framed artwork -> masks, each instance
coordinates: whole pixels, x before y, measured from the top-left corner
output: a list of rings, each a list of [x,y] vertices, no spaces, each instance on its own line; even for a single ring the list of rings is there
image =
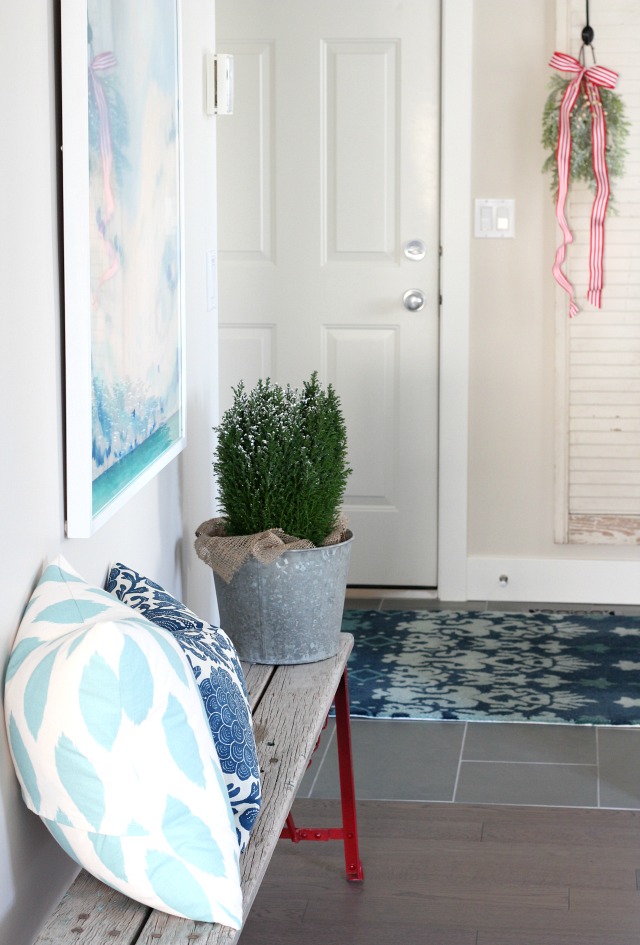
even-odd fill
[[[66,528],[68,537],[88,537],[185,447],[184,299],[180,26],[180,0],[61,0],[66,436]]]

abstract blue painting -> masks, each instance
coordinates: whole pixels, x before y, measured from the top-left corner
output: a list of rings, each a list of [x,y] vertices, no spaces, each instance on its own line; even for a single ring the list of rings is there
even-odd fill
[[[88,404],[83,404],[76,377],[70,378],[78,345],[73,337],[67,346],[67,436],[72,438],[67,451],[67,534],[89,534],[178,453],[185,443],[184,400],[180,81],[180,10],[178,0],[87,0],[84,44],[86,81],[84,159],[88,172],[85,201],[74,214],[77,224],[86,212],[88,233],[87,272],[66,274],[66,243],[73,238],[67,227],[67,193],[78,181],[69,182],[66,171],[65,100],[65,17],[70,18],[69,4],[63,2],[63,141],[65,165],[65,286],[67,334],[84,317],[91,327],[82,335],[90,346]],[[71,299],[67,278],[80,279],[84,291]],[[87,456],[79,450],[90,451],[90,496],[81,478],[87,473]],[[72,442],[77,435],[85,442]]]

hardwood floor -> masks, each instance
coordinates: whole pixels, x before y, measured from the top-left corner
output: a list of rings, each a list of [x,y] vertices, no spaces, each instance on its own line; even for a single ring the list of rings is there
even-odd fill
[[[511,807],[388,801],[363,801],[358,804],[359,832],[365,879],[361,884],[348,883],[344,878],[342,845],[338,841],[295,844],[280,841],[242,935],[241,945],[518,945],[637,945],[640,940],[640,811]],[[298,800],[293,812],[299,826],[335,826],[340,820],[338,801]]]

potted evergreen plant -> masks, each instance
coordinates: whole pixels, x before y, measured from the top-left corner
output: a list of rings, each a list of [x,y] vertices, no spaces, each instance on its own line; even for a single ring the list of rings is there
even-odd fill
[[[340,514],[348,476],[346,427],[337,395],[331,384],[323,390],[315,371],[300,390],[262,380],[249,392],[241,382],[233,391],[233,402],[218,425],[214,464],[221,516],[204,522],[196,531],[196,552],[213,569],[221,623],[233,640],[241,659],[265,663],[295,663],[327,658],[337,653],[352,538]]]

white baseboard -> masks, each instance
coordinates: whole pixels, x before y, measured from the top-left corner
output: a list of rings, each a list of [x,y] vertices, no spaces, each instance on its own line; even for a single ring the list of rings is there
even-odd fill
[[[521,601],[559,603],[640,604],[640,561],[609,561],[576,559],[467,557],[467,596],[468,600],[493,601]],[[502,576],[507,577],[507,583],[499,581]]]
[[[434,589],[428,589],[381,587],[368,587],[347,587],[345,597],[350,600],[367,599],[378,599],[383,598],[387,600],[391,599],[404,600],[402,599],[419,600],[438,600],[438,592]]]

